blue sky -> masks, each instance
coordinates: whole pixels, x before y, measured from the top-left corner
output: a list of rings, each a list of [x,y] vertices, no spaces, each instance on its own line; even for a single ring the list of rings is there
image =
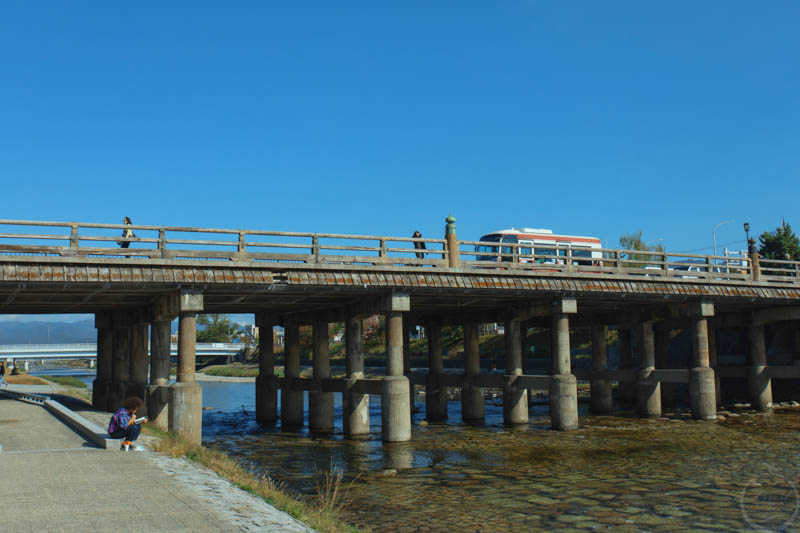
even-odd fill
[[[460,239],[475,239],[492,230],[512,226],[546,227],[558,233],[598,236],[606,247],[615,247],[621,234],[642,230],[646,240],[659,240],[671,251],[710,251],[714,224],[735,218],[736,223],[719,227],[717,244],[744,248],[743,222],[749,221],[755,234],[778,227],[782,217],[799,227],[800,152],[800,5],[796,2],[572,2],[480,2],[342,2],[334,9],[311,3],[236,2],[223,9],[212,3],[5,3],[0,12],[0,172],[3,195],[2,218],[119,223],[124,215],[145,224],[370,234],[442,236],[445,216],[456,215]]]

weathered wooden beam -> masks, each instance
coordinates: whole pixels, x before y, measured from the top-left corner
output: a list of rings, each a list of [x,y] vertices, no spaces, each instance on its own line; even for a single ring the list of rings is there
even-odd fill
[[[800,307],[780,307],[776,308],[764,309],[753,312],[753,325],[760,326],[777,322],[793,320],[800,320]]]

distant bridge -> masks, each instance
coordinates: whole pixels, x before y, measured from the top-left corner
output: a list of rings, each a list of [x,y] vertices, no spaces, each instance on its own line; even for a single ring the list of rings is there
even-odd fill
[[[89,360],[96,359],[97,353],[97,343],[76,343],[74,344],[35,344],[13,345],[0,345],[0,360],[4,359],[9,361],[18,360],[64,359],[85,359]],[[232,356],[237,354],[243,349],[245,345],[234,343],[197,343],[196,352],[198,357],[211,356]],[[170,347],[170,356],[178,356],[178,343],[172,343]]]

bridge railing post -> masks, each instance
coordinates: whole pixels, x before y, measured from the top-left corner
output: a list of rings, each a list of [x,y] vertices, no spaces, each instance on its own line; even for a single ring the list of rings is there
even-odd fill
[[[387,257],[387,253],[386,240],[382,238],[379,240],[380,244],[379,257],[383,257],[381,258]]]
[[[314,258],[314,262],[320,262],[320,251],[319,238],[315,233],[312,238],[312,254]]]
[[[79,248],[79,241],[78,224],[71,224],[70,248],[73,253],[77,253],[77,249]]]
[[[456,219],[451,215],[446,218],[446,228],[445,235],[447,252],[448,266],[451,268],[458,268],[460,261],[460,256],[456,231]]]
[[[158,245],[158,249],[162,258],[166,258],[168,256],[166,248],[167,248],[167,244],[166,239],[165,230],[162,226],[159,230]]]
[[[246,254],[246,245],[245,232],[240,230],[238,238],[237,254],[240,258]]]

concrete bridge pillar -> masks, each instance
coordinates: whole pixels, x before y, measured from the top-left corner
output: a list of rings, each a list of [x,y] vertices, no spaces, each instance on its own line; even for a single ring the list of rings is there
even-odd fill
[[[163,430],[169,430],[169,398],[171,331],[171,322],[166,320],[153,321],[151,325],[150,348],[150,382],[147,393],[147,410],[149,421],[157,428]]]
[[[715,402],[716,407],[718,408],[722,405],[721,394],[721,382],[718,370],[718,360],[716,336],[716,329],[712,323],[708,323],[708,328],[709,365],[714,372]]]
[[[714,370],[709,367],[708,322],[708,313],[704,312],[699,316],[693,317],[692,337],[693,341],[693,366],[690,370],[689,390],[690,394],[690,405],[692,417],[696,419],[712,420],[716,418],[716,393],[714,388],[715,382]],[[701,304],[709,309],[709,313],[713,316],[713,306],[709,304]]]
[[[767,363],[766,356],[766,346],[763,325],[756,325],[751,323],[748,327],[749,352],[748,387],[750,403],[752,408],[763,411],[772,407],[772,391],[771,380],[766,374]]]
[[[92,394],[92,405],[95,409],[104,410],[108,410],[108,391],[112,378],[112,369],[113,333],[111,315],[106,313],[99,313],[95,315],[95,326],[97,330],[97,367],[96,378],[93,383]]]
[[[93,359],[89,359],[88,362],[88,368],[90,369],[94,369],[95,367],[95,360]]]
[[[448,415],[447,410],[447,391],[445,386],[441,384],[441,377],[443,373],[443,359],[441,337],[441,327],[439,324],[429,323],[425,326],[428,339],[429,363],[429,373],[426,390],[426,415],[429,420],[439,420],[446,419]]]
[[[309,391],[309,430],[314,431],[325,432],[332,431],[334,426],[334,397],[333,392]],[[329,338],[327,321],[319,319],[313,322],[313,344],[312,348],[313,354],[313,376],[315,380],[330,378]]]
[[[504,326],[505,358],[505,365],[506,381],[503,392],[503,407],[504,423],[508,425],[522,425],[529,423],[528,402],[528,390],[517,385],[514,381],[516,377],[523,374],[522,365],[522,344],[520,319],[506,318]]]
[[[597,414],[604,414],[612,412],[612,389],[610,380],[605,377],[599,377],[608,370],[606,338],[607,334],[607,327],[599,324],[592,324],[591,329],[592,367],[593,376],[591,382],[591,405],[592,413]]]
[[[674,330],[656,326],[654,332],[655,367],[659,369],[667,369],[673,367],[670,360],[670,350],[671,342],[674,336]],[[661,403],[662,407],[673,408],[676,406],[676,388],[674,383],[661,383]]]
[[[131,329],[126,323],[124,313],[115,313],[113,319],[112,348],[113,355],[112,360],[112,381],[108,389],[107,404],[107,409],[112,412],[118,410],[123,404],[126,398],[126,393],[127,383],[130,379],[130,347]]]
[[[202,436],[202,388],[195,380],[196,352],[196,316],[198,312],[203,310],[203,294],[198,291],[181,291],[180,297],[177,382],[171,385],[169,389],[169,430],[178,434],[190,443],[200,445]]]
[[[149,364],[148,355],[149,333],[149,325],[138,323],[132,325],[131,329],[130,364],[130,379],[126,389],[126,396],[136,396],[140,398],[144,401],[143,412],[147,412],[147,391],[148,369]]]
[[[631,337],[631,330],[627,328],[618,328],[619,364],[619,369],[624,370],[633,370],[633,355]],[[618,385],[619,401],[633,406],[636,402],[636,381],[623,380],[619,380]]]
[[[415,395],[415,386],[412,381],[411,370],[411,357],[410,338],[412,329],[415,329],[415,325],[411,323],[408,314],[404,312],[403,317],[403,373],[409,380],[410,407],[410,411],[412,414],[416,412]]]
[[[29,361],[27,360],[25,360],[23,364],[23,368],[25,372],[28,372],[29,370]]]
[[[260,422],[269,423],[276,421],[278,417],[277,405],[278,383],[275,375],[273,346],[274,348],[274,336],[273,329],[276,321],[275,317],[267,313],[260,312],[256,314],[256,325],[259,330],[259,374],[256,379],[255,386],[256,420]]]
[[[364,352],[363,321],[358,318],[348,317],[345,323],[346,361],[346,388],[343,398],[343,430],[345,435],[355,435],[368,434],[370,429],[369,410],[369,395],[355,392],[353,388],[357,380],[364,379]]]
[[[407,441],[411,439],[410,391],[408,378],[403,375],[403,313],[410,311],[410,296],[406,293],[398,291],[387,297],[386,322],[387,350],[387,374],[382,383],[382,440],[389,442]]]
[[[470,321],[463,324],[464,338],[464,358],[465,380],[461,387],[462,419],[465,423],[483,423],[485,415],[484,411],[485,405],[483,392],[474,381],[480,373],[478,323]]]
[[[654,376],[655,364],[655,346],[653,325],[652,321],[645,320],[638,323],[638,334],[640,363],[637,378],[637,410],[640,416],[647,417],[657,417],[661,415],[661,400],[660,383]]]
[[[556,302],[556,308],[552,316],[551,340],[552,362],[552,374],[549,387],[549,394],[551,421],[552,428],[559,430],[572,430],[578,428],[577,381],[571,371],[571,363],[568,313],[576,313],[576,303],[574,299],[565,298]]]
[[[302,427],[304,416],[304,395],[302,390],[291,390],[291,381],[300,377],[300,334],[299,325],[291,320],[286,320],[284,327],[284,383],[281,394],[281,413],[282,429],[285,430]]]

